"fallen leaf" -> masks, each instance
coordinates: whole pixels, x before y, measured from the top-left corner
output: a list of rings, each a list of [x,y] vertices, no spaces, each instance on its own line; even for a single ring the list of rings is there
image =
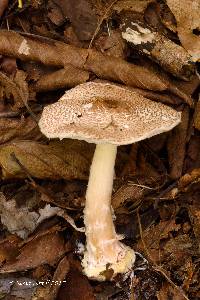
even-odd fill
[[[11,140],[18,139],[36,139],[41,136],[41,133],[38,126],[35,121],[31,117],[25,118],[22,115],[21,119],[11,118],[7,117],[1,117],[0,119],[0,144],[3,144]],[[1,112],[0,115],[1,116]],[[6,112],[5,115],[6,116]]]
[[[157,293],[157,296],[158,300],[171,300],[169,299],[178,300],[184,300],[186,299],[182,293],[177,289],[172,286],[171,283],[166,282],[162,287]]]
[[[168,154],[170,169],[170,176],[172,179],[176,179],[182,176],[183,166],[185,155],[187,138],[187,134],[189,123],[189,110],[187,106],[182,112],[181,123],[175,128],[174,129],[169,136],[167,147],[168,149]]]
[[[4,87],[4,91],[6,95],[6,96],[8,100],[12,96],[14,101],[13,110],[17,110],[18,108],[26,106],[28,107],[28,100],[29,96],[28,85],[26,82],[26,73],[21,70],[16,72],[16,73],[14,78],[11,78],[5,75],[4,73],[0,72],[0,84]]]
[[[89,72],[76,68],[71,65],[66,65],[65,68],[48,74],[42,75],[37,81],[37,82],[32,85],[32,89],[38,92],[44,91],[48,91],[63,88],[69,88],[74,87],[79,84],[86,82],[89,78]]]
[[[74,29],[77,36],[78,36],[79,40],[86,40],[86,41],[91,39],[97,27],[98,23],[98,16],[94,6],[94,1],[88,0],[69,0],[67,1],[57,0],[55,1],[54,1],[64,14],[65,18],[67,17],[70,21]]]
[[[195,109],[194,118],[194,127],[199,130],[200,130],[200,98],[196,105]]]
[[[27,177],[27,173],[24,170],[28,172],[30,176],[41,178],[45,178],[60,179],[60,178],[71,179],[75,178],[84,179],[88,178],[89,168],[94,149],[94,145],[84,142],[76,140],[68,140],[66,139],[62,141],[52,141],[47,145],[32,141],[18,141],[7,144],[0,147],[0,163],[2,170],[3,178],[23,178]],[[19,163],[15,160],[19,160]]]
[[[84,276],[76,269],[72,268],[68,274],[66,278],[66,283],[63,284],[58,294],[57,300],[95,300],[91,285],[89,283],[88,279]]]
[[[3,295],[11,298],[8,299],[14,299],[19,300],[17,299],[23,300],[21,299],[28,300],[32,300],[32,296],[33,296],[36,290],[37,286],[37,282],[34,280],[30,278],[26,277],[19,277],[17,278],[9,277],[5,279],[0,279],[0,295],[4,294]]]
[[[1,193],[0,194],[0,211],[1,221],[3,225],[7,227],[7,229],[13,234],[17,233],[16,234],[23,239],[27,237],[29,233],[33,232],[36,226],[36,223],[39,217],[38,213],[34,212],[29,212],[28,208],[26,207],[17,208],[16,203],[14,199],[12,200],[6,201],[6,200],[5,196]]]
[[[150,227],[143,231],[143,239],[148,250],[153,258],[154,262],[160,263],[160,259],[162,259],[161,251],[160,246],[160,241],[169,237],[170,232],[175,232],[180,230],[181,226],[180,224],[176,224],[174,218],[170,220],[164,221],[160,221],[159,224],[150,226]],[[143,249],[143,244],[141,240],[137,243],[137,248],[139,249]]]
[[[167,4],[174,15],[176,19],[177,23],[177,29],[179,38],[183,46],[189,53],[193,58],[194,62],[199,60],[200,58],[200,39],[197,35],[193,34],[193,30],[197,29],[198,31],[200,28],[200,1],[198,0],[185,0],[184,3],[180,0],[167,0]]]
[[[168,260],[168,264],[172,265],[174,264],[177,266],[175,267],[180,266],[186,263],[186,262],[190,257],[192,255],[195,253],[194,249],[194,245],[192,239],[186,234],[183,234],[179,235],[174,238],[173,237],[168,240],[170,241],[167,241],[164,247],[164,250],[165,254],[169,255],[170,263]]]
[[[28,243],[21,249],[21,253],[17,256],[15,262],[8,262],[0,269],[0,273],[8,273],[12,272],[23,271],[35,268],[43,264],[47,264],[52,265],[58,261],[62,257],[65,252],[64,243],[62,236],[58,233],[48,233],[50,234],[43,235],[32,240]]]
[[[121,13],[122,11],[135,12],[140,13],[144,13],[144,12],[150,3],[155,2],[154,0],[139,0],[141,1],[135,0],[118,0],[113,6],[112,10],[118,12],[116,13]]]
[[[0,5],[0,18],[1,18],[4,12],[8,5],[9,0],[1,0]]]

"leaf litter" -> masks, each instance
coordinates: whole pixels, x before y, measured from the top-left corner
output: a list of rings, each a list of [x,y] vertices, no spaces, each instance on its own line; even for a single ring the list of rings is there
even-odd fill
[[[188,299],[195,300],[200,297],[199,275],[200,213],[199,199],[200,183],[199,131],[200,125],[198,61],[200,50],[199,0],[182,2],[178,0],[157,1],[147,0],[91,1],[87,0],[73,1],[49,0],[23,1],[22,7],[18,7],[18,1],[1,1],[0,8],[1,29],[0,34],[0,197],[1,234],[0,245],[0,295],[1,299],[60,300],[96,299],[117,300],[137,299],[150,300]],[[77,247],[84,244],[83,212],[89,169],[95,145],[75,140],[47,140],[41,133],[37,124],[44,106],[57,101],[66,90],[90,80],[105,80],[122,84],[148,98],[169,105],[182,112],[182,123],[172,131],[133,145],[119,147],[116,165],[112,204],[116,218],[115,223],[119,233],[124,235],[126,243],[138,252],[133,278],[125,281],[119,280],[104,283],[89,281],[83,274]],[[135,46],[123,38],[123,32],[129,25],[133,25],[133,32],[137,31],[137,38],[142,33],[137,30],[142,26],[157,36],[153,43],[141,43]],[[180,59],[178,53],[184,53],[184,60]],[[27,281],[31,285],[23,286]],[[177,49],[175,54],[171,49]]]

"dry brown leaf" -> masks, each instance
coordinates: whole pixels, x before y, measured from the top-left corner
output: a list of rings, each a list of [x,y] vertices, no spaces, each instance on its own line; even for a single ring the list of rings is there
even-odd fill
[[[199,130],[200,130],[200,98],[196,105],[195,109],[194,118],[194,127]]]
[[[64,43],[51,40],[42,39],[42,37],[33,39],[28,36],[23,37],[22,35],[12,31],[0,30],[0,53],[18,58],[25,61],[37,61],[47,65],[58,66],[63,66],[70,64],[75,67],[89,71],[94,73],[101,78],[120,82],[130,86],[159,91],[169,90],[175,95],[179,96],[191,105],[191,100],[189,96],[177,88],[171,81],[151,68],[133,64],[119,58],[109,56],[92,49],[88,49],[78,48]]]
[[[139,0],[141,1],[135,0],[119,0],[121,1],[117,1],[117,3],[113,6],[112,10],[118,12],[116,13],[121,13],[123,11],[142,13],[144,13],[145,10],[150,3],[154,2],[154,0]]]
[[[32,240],[28,243],[21,249],[21,253],[16,257],[16,261],[12,262],[8,262],[0,269],[0,273],[7,273],[12,272],[23,271],[34,268],[43,264],[48,264],[52,265],[58,261],[62,257],[65,252],[64,241],[59,233],[51,233],[49,234],[43,235],[39,237]]]
[[[26,169],[30,176],[41,178],[45,178],[58,179],[62,178],[67,179],[86,179],[88,175],[91,159],[93,154],[94,146],[85,142],[74,140],[65,140],[61,141],[52,141],[47,145],[32,141],[18,141],[7,144],[0,147],[0,166],[1,164],[3,178],[23,178],[27,177]],[[24,169],[19,165],[21,164],[24,168]]]
[[[11,118],[5,117],[7,118],[0,118],[0,144],[2,144],[15,139],[36,139],[40,137],[41,137],[41,133],[35,121],[30,117],[27,118],[21,117],[21,119],[17,119]],[[0,115],[1,117],[1,112]]]
[[[34,296],[33,296],[31,300],[53,300],[58,299],[57,296],[57,294],[61,286],[64,282],[66,282],[65,278],[70,268],[69,262],[67,257],[65,256],[59,263],[57,267],[53,277],[51,281],[43,281],[39,280],[40,284],[38,286]]]
[[[193,58],[194,62],[200,59],[200,39],[197,35],[193,34],[193,30],[197,29],[198,31],[200,28],[200,1],[198,0],[184,0],[184,2],[180,0],[167,0],[167,4],[174,15],[176,19],[177,23],[177,29],[179,38],[183,46],[190,54]]]
[[[162,287],[160,291],[158,292],[157,293],[157,299],[160,300],[171,300],[169,299],[178,300],[184,300],[186,299],[180,291],[172,286],[171,283],[166,282]]]
[[[95,299],[92,288],[87,278],[88,277],[83,276],[78,269],[74,268],[72,268],[68,274],[67,278],[66,283],[64,283],[58,294],[58,299],[61,300],[95,300]]]
[[[181,228],[180,223],[178,226],[175,222],[175,219],[172,219],[168,221],[160,221],[160,223],[156,225],[153,225],[146,229],[143,233],[143,239],[147,248],[149,252],[153,258],[154,262],[160,263],[161,256],[160,241],[169,237],[169,233],[173,231],[177,231]],[[139,249],[143,249],[143,244],[141,240],[137,243],[137,248]]]
[[[21,240],[18,236],[14,235],[8,235],[6,239],[1,240],[0,245],[0,264],[1,264],[6,261],[10,260],[16,256],[19,252],[18,248],[21,241]]]
[[[66,65],[65,68],[48,74],[42,75],[36,83],[32,86],[33,90],[37,91],[45,91],[59,89],[59,88],[74,87],[79,84],[86,82],[89,78],[89,72],[76,68],[71,65]]]
[[[172,131],[170,137],[169,135],[168,143],[167,148],[168,146],[168,153],[170,169],[170,178],[175,179],[179,178],[182,174],[184,160],[185,156],[186,145],[187,139],[186,141],[188,128],[189,120],[189,110],[187,106],[183,111],[182,114],[181,123]]]
[[[23,71],[19,70],[21,71],[18,70],[15,75],[14,79],[12,79],[4,74],[5,73],[0,72],[0,84],[4,87],[4,91],[8,100],[12,95],[14,102],[14,104],[13,109],[17,109],[19,108],[27,105],[29,95],[28,86],[25,80],[26,76],[26,75]]]
[[[65,15],[65,17],[69,18],[77,36],[78,36],[79,40],[90,40],[92,37],[97,27],[98,23],[98,16],[94,6],[91,0],[69,0],[67,1],[55,0],[55,2],[61,9]]]
[[[186,187],[193,183],[199,181],[200,177],[200,168],[198,168],[193,170],[189,173],[184,174],[179,180],[178,185],[179,190],[183,190],[188,188]]]
[[[1,0],[0,5],[0,19],[3,14],[8,5],[8,1],[10,0]]]
[[[181,266],[185,264],[191,257],[196,252],[194,247],[193,240],[190,238],[188,234],[181,234],[173,238],[172,236],[166,243],[164,247],[164,253],[169,257],[170,261],[168,261],[169,265],[173,266],[173,265],[177,266]]]

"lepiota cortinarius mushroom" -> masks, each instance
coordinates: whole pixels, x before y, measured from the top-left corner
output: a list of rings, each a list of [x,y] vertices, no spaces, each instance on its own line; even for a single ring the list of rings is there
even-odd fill
[[[115,230],[112,214],[111,204],[111,200],[115,162],[118,145],[124,145],[134,143],[172,129],[181,121],[181,113],[167,106],[160,103],[154,102],[122,86],[108,83],[101,83],[89,82],[80,85],[66,92],[59,101],[44,108],[39,124],[41,131],[49,138],[69,138],[83,140],[96,144],[96,148],[92,162],[86,195],[86,200],[84,212],[84,218],[86,238],[86,249],[82,263],[85,274],[90,278],[98,280],[106,280],[106,270],[112,270],[112,274],[111,279],[119,273],[126,274],[130,272],[135,260],[135,254],[134,250],[122,243]]]

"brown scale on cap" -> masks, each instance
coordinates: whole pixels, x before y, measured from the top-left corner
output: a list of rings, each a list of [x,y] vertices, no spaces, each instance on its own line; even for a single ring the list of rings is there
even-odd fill
[[[177,112],[173,109],[163,104],[151,101],[136,93],[118,85],[103,83],[88,82],[80,85],[66,92],[63,96],[57,103],[47,106],[44,110],[41,118],[39,124],[41,130],[48,138],[71,138],[83,140],[94,143],[108,143],[120,145],[133,143],[163,132],[168,131],[178,124],[181,119],[181,113]]]

